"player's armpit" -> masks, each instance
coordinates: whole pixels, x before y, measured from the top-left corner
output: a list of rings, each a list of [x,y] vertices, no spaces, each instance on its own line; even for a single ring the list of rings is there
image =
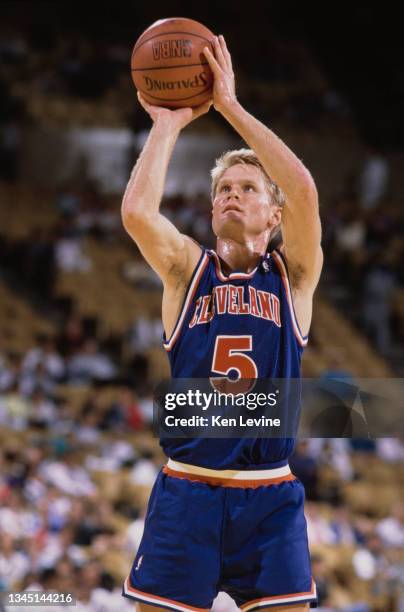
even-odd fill
[[[287,253],[284,247],[279,250],[282,255],[284,260],[274,250],[273,255],[283,279],[287,294],[289,291],[288,286],[289,284],[293,305],[291,309],[296,317],[297,322],[300,332],[303,337],[307,336],[309,332],[312,317],[313,303],[313,295],[319,280],[321,272],[323,260],[322,246],[318,246],[318,259],[308,274],[299,263],[294,261],[290,262],[287,258]]]
[[[178,284],[179,279],[187,285],[199,259],[201,252],[201,247],[188,237],[183,234],[165,217],[161,213],[152,216],[141,214],[124,214],[123,223],[126,230],[136,243],[144,258],[160,277],[165,286],[173,283]]]
[[[288,249],[284,246],[281,253],[283,253],[288,266],[289,278],[291,286],[294,291],[306,292],[312,295],[316,288],[319,281],[323,265],[324,255],[320,244],[315,251],[309,260],[303,260],[299,259],[299,253],[297,253],[296,257],[293,257],[293,249]]]

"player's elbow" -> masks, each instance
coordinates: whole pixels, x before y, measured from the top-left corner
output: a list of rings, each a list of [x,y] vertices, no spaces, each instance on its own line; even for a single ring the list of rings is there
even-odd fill
[[[126,231],[132,238],[136,240],[137,235],[140,235],[142,226],[141,219],[141,215],[135,211],[131,210],[126,210],[122,207],[121,213],[121,217],[123,226]]]
[[[124,199],[122,203],[121,210],[121,217],[122,223],[126,231],[129,231],[129,228],[133,226],[135,222],[136,214],[134,211],[132,206],[129,206],[128,202]]]
[[[134,232],[141,229],[145,224],[149,224],[154,221],[150,218],[150,213],[146,211],[146,207],[140,205],[136,205],[132,202],[128,202],[128,201],[124,199],[122,204],[121,211],[121,217],[123,225],[126,231],[133,236]]]
[[[301,201],[305,202],[307,206],[312,207],[316,209],[318,208],[318,194],[316,186],[313,178],[307,169],[302,178],[300,185],[300,197]]]
[[[286,204],[292,209],[296,207],[302,215],[303,214],[312,216],[313,214],[318,212],[318,192],[314,181],[310,173],[306,168],[302,167],[294,177],[293,182],[286,188],[284,190],[286,197]]]

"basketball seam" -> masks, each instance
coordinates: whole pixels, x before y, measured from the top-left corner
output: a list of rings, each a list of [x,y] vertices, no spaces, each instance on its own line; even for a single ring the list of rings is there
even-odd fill
[[[134,68],[131,68],[131,72],[144,71],[163,70],[179,68],[184,68],[200,66],[205,66],[209,65],[207,61],[202,63],[189,64],[181,65],[170,66],[158,67]]]
[[[142,89],[138,88],[141,92],[142,93],[149,97],[159,101],[176,102],[184,100],[188,100],[198,96],[210,90],[212,88],[210,87],[207,88],[199,92],[197,92],[191,96],[189,96],[181,98],[160,98],[152,95],[148,92],[142,90]]]

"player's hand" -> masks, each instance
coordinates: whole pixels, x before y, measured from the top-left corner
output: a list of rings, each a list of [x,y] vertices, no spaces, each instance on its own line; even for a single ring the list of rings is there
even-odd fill
[[[178,131],[182,129],[191,122],[202,115],[208,112],[212,104],[212,100],[194,108],[189,107],[177,109],[174,110],[149,104],[143,97],[139,91],[137,94],[139,102],[149,115],[154,122],[165,126],[170,131]]]
[[[203,52],[209,64],[214,76],[213,93],[213,104],[215,109],[220,112],[224,111],[228,108],[237,100],[235,90],[235,79],[232,66],[232,60],[223,36],[214,37],[213,45],[214,49],[214,56],[208,47],[204,48]]]

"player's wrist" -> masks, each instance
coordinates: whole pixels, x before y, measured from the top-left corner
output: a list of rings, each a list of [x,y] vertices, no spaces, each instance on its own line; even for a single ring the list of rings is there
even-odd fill
[[[235,117],[239,115],[243,112],[243,108],[239,102],[236,96],[235,96],[215,104],[215,109],[223,115],[227,120],[231,117]]]
[[[177,122],[173,121],[171,117],[162,115],[158,115],[155,120],[153,127],[155,132],[157,132],[159,137],[173,137],[178,136],[183,126]]]

